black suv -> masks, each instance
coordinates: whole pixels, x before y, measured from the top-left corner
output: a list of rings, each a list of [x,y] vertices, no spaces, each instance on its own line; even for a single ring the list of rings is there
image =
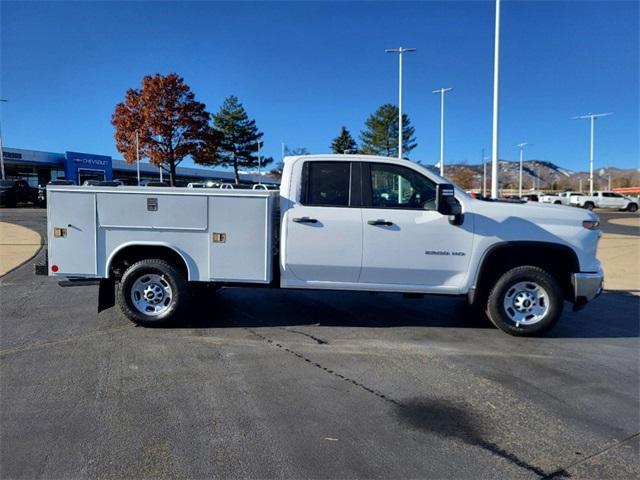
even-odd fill
[[[24,180],[0,180],[0,206],[14,207],[19,203],[37,203],[38,197],[38,193],[37,189],[32,187]]]

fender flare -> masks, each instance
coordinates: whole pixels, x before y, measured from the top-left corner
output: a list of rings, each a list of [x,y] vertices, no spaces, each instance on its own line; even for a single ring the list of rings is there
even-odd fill
[[[184,254],[180,251],[166,242],[144,241],[130,241],[122,244],[111,252],[105,264],[105,278],[110,278],[110,268],[113,260],[119,252],[130,247],[143,246],[150,246],[167,248],[177,254],[182,260],[187,270],[187,280],[192,281],[192,270],[188,261]]]

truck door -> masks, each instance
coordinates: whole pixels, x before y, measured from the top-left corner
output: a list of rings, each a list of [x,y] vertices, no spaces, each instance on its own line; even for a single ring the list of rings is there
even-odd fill
[[[359,164],[353,162],[308,160],[303,164],[299,199],[285,213],[283,220],[286,226],[284,246],[284,284],[290,286],[304,282],[356,282],[360,273],[362,254],[362,213],[359,204],[359,191],[352,179],[359,171]]]
[[[468,225],[458,226],[450,224],[448,218],[436,211],[436,184],[418,171],[400,165],[371,162],[363,167],[363,264],[360,282],[377,284],[410,285],[422,290],[431,287],[459,287],[466,276],[473,240],[472,228]]]

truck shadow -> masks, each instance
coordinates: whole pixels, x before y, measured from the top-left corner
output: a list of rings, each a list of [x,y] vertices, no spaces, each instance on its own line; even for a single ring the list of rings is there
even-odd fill
[[[256,288],[226,288],[218,291],[199,295],[195,298],[190,310],[180,321],[173,324],[168,328],[233,328],[299,326],[308,325],[377,328],[406,327],[442,327],[456,329],[490,329],[494,328],[482,313],[469,307],[465,299],[453,297],[406,298],[398,294],[374,294],[362,292],[312,291],[280,290]],[[570,303],[565,304],[565,312],[556,327],[544,336],[554,338],[619,338],[640,337],[640,297],[630,293],[620,292],[606,292],[580,312],[572,312]]]
[[[472,413],[470,407],[463,405],[458,406],[453,402],[446,402],[425,398],[416,398],[404,401],[395,407],[395,415],[402,422],[413,428],[439,437],[462,441],[468,445],[481,448],[494,455],[502,458],[513,465],[528,471],[544,479],[566,478],[572,476],[564,469],[547,472],[540,467],[529,463],[514,453],[486,439],[481,416]]]

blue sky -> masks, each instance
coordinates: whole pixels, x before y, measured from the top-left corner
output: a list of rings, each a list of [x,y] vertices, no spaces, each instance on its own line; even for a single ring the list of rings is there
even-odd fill
[[[446,162],[479,162],[483,146],[489,156],[491,138],[494,2],[332,2],[254,3],[192,2],[105,2],[1,2],[1,94],[9,103],[2,104],[2,129],[5,146],[53,151],[75,150],[121,157],[115,149],[110,116],[128,87],[138,87],[144,74],[176,72],[184,77],[196,95],[214,113],[227,95],[236,94],[265,133],[265,154],[280,158],[280,142],[323,154],[344,124],[357,136],[367,117],[382,103],[397,103],[397,56],[383,53],[386,47],[416,47],[418,51],[405,57],[405,109],[415,127],[419,146],[412,153],[411,158],[433,164],[439,157],[439,98],[430,91],[441,86],[454,87],[447,95]],[[545,159],[574,170],[586,170],[588,156],[588,122],[570,118],[591,111],[616,113],[596,123],[596,166],[639,167],[639,2],[531,2],[506,0],[502,3],[500,157],[510,159],[517,158],[516,142],[532,142],[527,158]]]

